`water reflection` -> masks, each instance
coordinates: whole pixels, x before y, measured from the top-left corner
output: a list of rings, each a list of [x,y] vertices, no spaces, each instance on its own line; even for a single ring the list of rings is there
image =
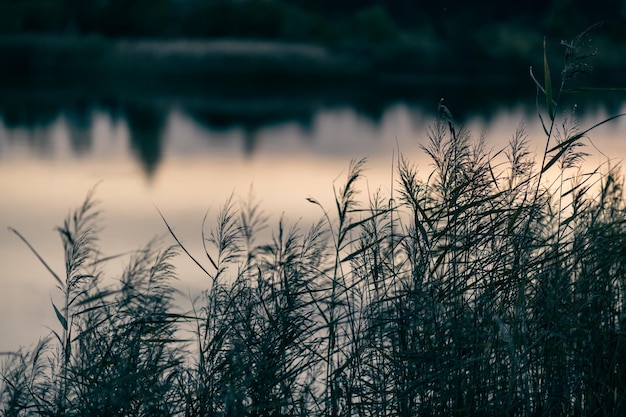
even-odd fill
[[[76,156],[80,156],[90,153],[93,147],[91,134],[92,124],[92,108],[86,101],[81,100],[68,106],[63,113],[68,122],[69,132],[68,132],[70,144],[72,150]]]
[[[291,102],[286,99],[270,100],[254,99],[231,102],[227,100],[208,100],[204,102],[192,102],[183,104],[182,111],[195,122],[209,131],[224,132],[235,129],[240,129],[244,132],[243,151],[247,157],[252,157],[257,147],[257,133],[266,127],[287,123],[295,123],[305,130],[309,130],[315,113],[317,109],[314,103],[308,102],[301,103]]]
[[[393,89],[331,90],[284,91],[280,89],[242,90],[238,87],[169,94],[149,94],[130,91],[123,93],[60,90],[26,90],[6,91],[0,95],[0,117],[4,132],[0,140],[1,158],[8,158],[12,146],[25,149],[38,157],[53,158],[59,146],[55,141],[59,120],[65,120],[68,145],[73,155],[79,158],[94,153],[94,113],[105,114],[113,125],[124,125],[129,133],[129,151],[136,158],[147,179],[153,177],[158,170],[168,146],[176,148],[176,142],[185,139],[173,137],[167,132],[170,115],[180,113],[203,131],[208,146],[232,147],[231,139],[234,132],[239,138],[240,154],[252,159],[263,141],[280,140],[268,138],[266,132],[279,127],[295,126],[298,131],[297,136],[305,147],[318,136],[315,124],[321,114],[340,114],[349,108],[371,130],[383,126],[393,106],[402,106],[418,121],[414,131],[425,130],[424,120],[432,119],[440,97],[444,97],[460,124],[477,123],[488,127],[503,113],[515,111],[522,119],[531,120],[536,118],[535,99],[530,88],[516,84],[488,84],[469,87],[459,83],[439,85],[417,85],[398,91]],[[617,94],[589,97],[571,94],[564,97],[565,107],[578,102],[578,115],[584,119],[587,114],[616,114],[621,110],[625,98]],[[333,153],[343,147],[330,144],[331,148],[319,150],[321,154]],[[330,133],[339,136],[348,134],[337,124],[338,132]]]
[[[103,253],[110,254],[138,248],[155,235],[166,231],[153,206],[157,205],[192,252],[201,255],[200,224],[207,207],[213,215],[234,189],[245,197],[252,183],[264,209],[275,217],[284,212],[289,221],[301,220],[303,227],[320,217],[319,209],[304,200],[311,195],[331,208],[333,182],[344,173],[350,159],[367,155],[370,159],[363,190],[380,188],[385,192],[391,188],[391,156],[398,148],[417,164],[421,175],[429,173],[429,162],[418,147],[427,140],[427,130],[442,95],[460,124],[466,125],[476,136],[485,131],[489,146],[498,149],[505,145],[522,119],[526,120],[531,139],[544,138],[536,115],[534,95],[526,88],[518,95],[515,88],[487,86],[433,85],[431,89],[420,85],[398,92],[364,88],[358,91],[285,91],[265,89],[260,92],[201,91],[170,94],[138,92],[96,93],[85,90],[1,90],[0,100],[0,268],[6,291],[0,292],[0,316],[13,318],[0,321],[0,350],[14,349],[47,332],[44,326],[55,326],[49,303],[52,281],[26,248],[5,230],[7,226],[18,228],[57,271],[63,268],[58,237],[51,231],[82,198],[90,187],[102,180],[97,194],[103,203],[107,228],[102,238]],[[583,128],[608,116],[626,110],[622,96],[592,96],[593,101],[578,101]],[[619,121],[602,127],[592,135],[599,148],[615,159],[626,156],[625,121]],[[182,292],[204,288],[203,276],[182,258],[178,263]],[[569,96],[570,102],[586,97]]]
[[[158,107],[147,107],[132,103],[124,104],[123,111],[124,117],[129,128],[131,149],[141,163],[143,170],[147,177],[152,178],[163,155],[163,131],[167,117],[166,110]]]

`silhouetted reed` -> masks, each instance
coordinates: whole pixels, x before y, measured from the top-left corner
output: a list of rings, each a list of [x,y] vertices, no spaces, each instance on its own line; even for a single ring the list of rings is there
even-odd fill
[[[397,184],[390,196],[379,190],[359,201],[359,183],[367,161],[352,161],[344,185],[336,190],[333,210],[311,197],[308,201],[320,207],[321,220],[305,232],[281,218],[268,241],[257,241],[269,222],[253,197],[239,207],[231,197],[221,209],[212,228],[202,227],[205,259],[192,258],[207,276],[205,291],[192,301],[192,310],[182,315],[173,311],[174,247],[161,249],[154,241],[134,255],[116,286],[103,286],[98,269],[105,264],[96,247],[97,215],[91,194],[60,229],[66,256],[65,280],[53,273],[64,302],[53,307],[62,328],[30,349],[8,356],[2,371],[0,402],[3,415],[332,416],[562,416],[623,415],[626,411],[626,357],[624,289],[626,285],[626,215],[621,177],[615,168],[603,167],[582,171],[583,141],[595,128],[618,115],[585,129],[558,108],[563,83],[555,93],[546,57],[543,82],[537,81],[538,109],[547,139],[540,163],[534,162],[523,123],[515,130],[506,149],[491,152],[483,141],[455,123],[449,110],[440,102],[440,117],[429,129],[429,142],[422,147],[432,161],[432,171],[423,179],[406,156],[400,155],[396,164]],[[190,256],[169,226],[164,222],[180,248]],[[569,63],[576,50],[567,43]],[[191,340],[179,336],[191,332]]]

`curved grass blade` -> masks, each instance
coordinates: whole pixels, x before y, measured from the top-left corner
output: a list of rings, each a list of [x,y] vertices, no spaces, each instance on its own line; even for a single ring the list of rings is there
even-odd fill
[[[353,259],[375,246],[379,244],[386,239],[386,237],[382,237],[355,251],[347,255],[342,259],[339,261],[342,263],[349,261]]]
[[[65,286],[59,277],[45,261],[28,241],[16,230],[11,227],[8,227],[8,230],[12,232],[18,236],[28,247],[43,265],[52,275],[62,288]]]
[[[597,123],[584,131],[577,134],[555,146],[547,151],[549,153],[561,148],[565,147],[569,145],[584,136],[589,132],[598,127],[604,124],[621,117],[626,116],[626,113],[621,113],[608,118],[602,121]]]
[[[622,113],[611,117],[600,122],[587,129],[584,131],[577,134],[548,150],[548,154],[549,153],[559,149],[559,152],[551,158],[551,159],[544,167],[541,172],[543,173],[547,171],[550,167],[556,163],[559,159],[567,150],[568,146],[572,144],[583,137],[589,132],[599,126],[613,120],[626,115],[626,113]]]
[[[67,330],[67,320],[63,315],[58,309],[54,303],[53,301],[52,304],[56,315],[59,321],[64,329]]]
[[[169,224],[166,220],[164,216],[159,209],[155,206],[157,211],[164,222],[169,232],[181,248],[190,259],[209,277],[213,278],[211,274],[199,263],[184,246],[180,241],[173,231]]]
[[[595,92],[626,92],[626,87],[576,87],[578,88],[565,89],[564,92],[571,93]]]
[[[205,226],[209,211],[207,210],[203,218],[201,230],[201,236],[203,244],[203,247],[205,254],[211,263],[213,267],[217,270],[219,270],[218,266],[209,253],[208,250],[206,243],[207,240],[205,234]]]
[[[550,119],[554,122],[555,115],[553,99],[553,92],[549,66],[547,56],[547,51],[546,40],[544,36],[543,49],[544,47],[544,80],[546,99],[547,108]]]
[[[341,232],[340,241],[344,241],[343,240],[348,232],[353,229],[373,220],[378,217],[387,213],[395,209],[393,208],[389,208],[378,211],[372,215],[368,217],[352,223],[348,224]]]

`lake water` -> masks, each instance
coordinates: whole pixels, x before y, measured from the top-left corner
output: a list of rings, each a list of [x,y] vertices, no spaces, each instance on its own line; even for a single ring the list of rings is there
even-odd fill
[[[53,279],[24,244],[6,227],[18,229],[59,274],[64,270],[60,240],[54,229],[96,183],[103,214],[102,249],[107,255],[139,248],[154,236],[167,232],[155,206],[163,213],[180,238],[195,255],[201,255],[200,225],[207,209],[214,214],[233,191],[243,199],[253,190],[275,225],[282,214],[292,222],[299,221],[304,227],[321,216],[320,209],[304,200],[313,196],[331,209],[333,183],[340,185],[351,158],[369,157],[367,181],[362,183],[364,194],[379,187],[388,193],[392,183],[392,157],[398,150],[417,163],[424,178],[430,170],[429,163],[418,146],[427,142],[427,131],[442,96],[458,121],[477,136],[484,132],[490,149],[502,149],[523,119],[538,153],[542,150],[544,137],[536,115],[534,89],[525,75],[515,89],[506,84],[465,87],[460,83],[422,83],[387,95],[366,86],[352,90],[309,88],[297,91],[268,87],[250,92],[229,88],[160,92],[143,89],[131,92],[89,91],[57,87],[3,88],[0,92],[0,342],[0,352],[31,344],[48,333],[47,327],[58,328],[50,300],[57,297]],[[572,96],[566,110],[576,101],[583,129],[615,113],[626,112],[624,96]],[[595,145],[606,155],[618,160],[626,156],[626,120],[619,120],[596,129],[591,135]],[[206,285],[202,275],[187,258],[176,260],[180,278],[177,286],[184,293],[196,293]],[[116,259],[107,270],[110,277],[123,268],[125,259]],[[591,165],[606,160],[589,146]]]

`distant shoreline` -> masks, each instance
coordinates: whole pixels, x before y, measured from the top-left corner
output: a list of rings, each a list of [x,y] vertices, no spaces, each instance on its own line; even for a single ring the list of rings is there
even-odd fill
[[[529,65],[541,69],[540,54],[504,58],[477,56],[472,59],[448,48],[421,47],[401,45],[354,45],[350,48],[332,49],[323,45],[277,41],[234,39],[111,39],[98,36],[77,37],[61,35],[15,35],[0,37],[0,51],[4,64],[0,69],[0,85],[43,82],[82,83],[125,81],[131,83],[160,79],[179,85],[190,83],[197,85],[217,83],[324,84],[386,85],[398,87],[424,85],[435,82],[464,83],[472,82],[499,85],[514,83],[520,74],[527,76]],[[607,68],[605,64],[601,79],[612,79],[612,73],[619,74],[621,59],[614,58]],[[556,70],[562,62],[560,49],[550,55]]]

